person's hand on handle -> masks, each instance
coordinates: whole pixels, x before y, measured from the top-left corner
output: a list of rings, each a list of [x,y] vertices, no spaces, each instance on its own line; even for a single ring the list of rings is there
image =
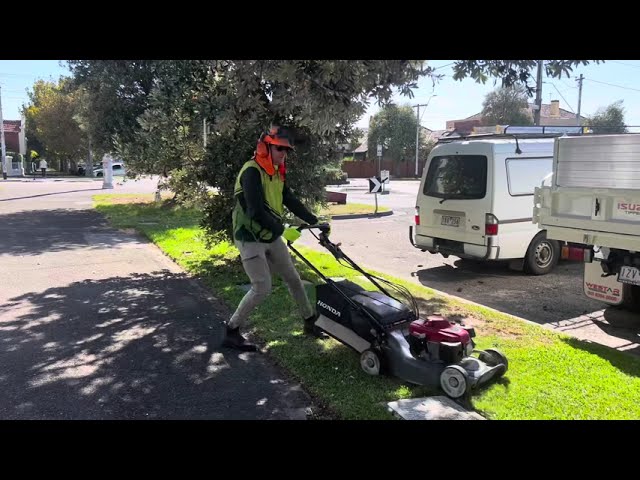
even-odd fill
[[[286,240],[291,243],[295,242],[301,235],[301,233],[297,228],[293,227],[286,227],[282,235],[282,237]]]

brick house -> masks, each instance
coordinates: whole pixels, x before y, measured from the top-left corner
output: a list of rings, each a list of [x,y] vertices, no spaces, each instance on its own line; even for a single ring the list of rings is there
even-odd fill
[[[559,107],[559,100],[552,100],[550,104],[541,104],[540,125],[559,126],[570,126],[578,124],[575,114]],[[446,128],[449,132],[455,130],[461,133],[469,133],[481,127],[483,118],[481,112],[464,119],[456,120],[446,120]],[[534,103],[528,103],[528,113],[533,121],[534,114]],[[580,116],[580,124],[586,120],[586,117]]]
[[[5,143],[6,152],[15,152],[24,155],[26,154],[26,142],[24,124],[24,120],[3,120]],[[12,158],[12,161],[8,165],[7,176],[24,176],[24,165],[20,164],[17,158]]]

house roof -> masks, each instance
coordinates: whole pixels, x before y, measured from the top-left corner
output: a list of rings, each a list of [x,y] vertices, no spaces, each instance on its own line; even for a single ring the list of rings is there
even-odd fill
[[[360,145],[352,152],[355,153],[360,153],[367,152],[368,148],[368,133],[369,127],[359,129],[362,130],[363,134],[360,138]]]
[[[464,119],[460,120],[453,120],[455,121],[474,120],[480,120],[484,117],[483,116],[481,112],[478,113]]]
[[[8,133],[20,133],[21,129],[21,120],[3,120],[4,130],[5,134]]]
[[[551,115],[551,104],[543,104],[541,106],[541,112],[540,117],[545,120],[543,123],[547,125],[562,125],[566,123],[562,120],[569,120],[567,119],[576,120],[576,114],[560,107],[559,108],[559,116],[553,117]],[[473,120],[481,120],[483,116],[481,112],[480,112],[466,118],[458,120],[448,120],[447,123],[468,121]],[[528,109],[531,116],[533,117],[533,109],[534,103],[528,103]],[[586,116],[580,115],[581,119],[586,120]]]
[[[550,118],[556,118],[575,119],[577,114],[568,111],[562,108],[559,108],[560,117],[551,117],[551,104],[541,104],[541,117]],[[530,112],[533,112],[533,103],[528,103]]]
[[[442,135],[448,131],[446,130],[431,130],[426,137],[427,141],[437,141]]]
[[[368,150],[368,141],[366,138],[354,151],[354,153],[360,153],[367,152]]]

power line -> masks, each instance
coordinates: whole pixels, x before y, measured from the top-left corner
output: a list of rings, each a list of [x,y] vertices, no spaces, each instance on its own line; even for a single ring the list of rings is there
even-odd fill
[[[566,100],[562,94],[553,83],[549,82],[543,82],[543,83],[552,85],[556,90],[561,97],[565,102],[571,111],[571,112],[575,114],[575,112],[572,108],[567,100]]]
[[[640,89],[630,88],[632,87],[626,87],[618,85],[608,83],[595,80],[586,78],[583,79],[588,81],[602,84],[619,88],[626,89],[626,90],[639,91],[640,93]]]
[[[442,68],[446,68],[447,67],[455,64],[455,62],[452,62],[435,68],[434,67],[434,71]]]
[[[624,62],[612,60],[607,60],[608,62],[615,63],[631,67],[636,68],[640,68],[640,65],[636,65],[630,64]]]
[[[4,72],[0,72],[0,76],[12,76],[25,77],[34,78],[41,77],[41,75],[26,74],[10,73]]]
[[[560,79],[559,80],[559,81],[568,88],[575,89],[579,88],[578,87],[570,85],[567,85],[564,80]]]
[[[25,93],[26,96],[26,92],[24,90],[10,89],[5,89],[7,88],[3,89],[8,92],[19,93]],[[0,84],[1,85],[2,85],[1,81]]]

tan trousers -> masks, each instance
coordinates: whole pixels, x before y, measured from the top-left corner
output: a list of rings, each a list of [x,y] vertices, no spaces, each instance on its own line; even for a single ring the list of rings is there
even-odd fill
[[[243,327],[251,311],[265,299],[272,289],[272,272],[277,273],[286,283],[291,294],[298,305],[298,309],[304,320],[314,314],[308,299],[299,275],[293,264],[291,256],[282,238],[278,238],[273,243],[245,242],[236,240],[235,244],[239,250],[244,269],[251,282],[251,288],[244,297],[228,323],[229,328]]]

